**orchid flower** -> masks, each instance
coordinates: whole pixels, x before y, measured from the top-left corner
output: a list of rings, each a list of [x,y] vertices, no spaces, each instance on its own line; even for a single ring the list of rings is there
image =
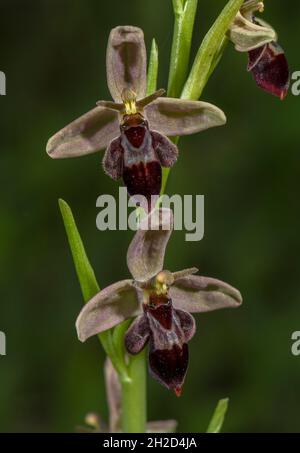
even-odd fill
[[[283,100],[286,96],[288,92],[290,81],[290,76],[288,63],[283,50],[277,42],[277,35],[275,31],[271,26],[261,19],[256,17],[254,12],[264,12],[264,5],[263,1],[255,0],[245,0],[240,10],[231,26],[229,33],[229,37],[234,44],[237,51],[244,52],[248,52],[249,59],[248,66],[248,71],[251,71],[256,82],[259,87]]]
[[[162,181],[162,167],[172,167],[177,160],[178,150],[176,146],[166,136],[180,136],[193,134],[209,128],[225,124],[226,118],[223,112],[212,104],[204,102],[162,97],[164,89],[146,96],[147,74],[147,59],[143,31],[138,28],[130,26],[119,26],[112,30],[109,37],[107,52],[107,84],[114,102],[106,101],[99,101],[96,107],[54,135],[47,144],[47,153],[53,158],[64,158],[81,156],[106,149],[103,161],[104,172],[114,180],[122,178],[128,190],[129,195],[143,195],[148,199],[153,195],[159,195]]]
[[[156,209],[143,219],[129,247],[127,255],[127,264],[133,278],[115,283],[99,292],[84,306],[76,322],[78,336],[81,341],[115,326],[128,318],[136,318],[125,334],[125,344],[128,354],[138,354],[149,342],[149,365],[152,376],[179,396],[185,379],[189,360],[188,343],[194,335],[196,330],[194,317],[190,313],[210,312],[217,309],[238,307],[243,301],[238,290],[223,282],[212,278],[195,275],[198,270],[193,268],[176,272],[165,271],[163,266],[166,247],[173,228],[173,215],[169,209]]]

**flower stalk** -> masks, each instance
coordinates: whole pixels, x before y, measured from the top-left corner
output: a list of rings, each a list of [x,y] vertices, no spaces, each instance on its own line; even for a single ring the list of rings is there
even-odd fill
[[[198,0],[173,0],[174,20],[174,30],[172,47],[170,65],[168,85],[168,97],[179,97],[187,77],[190,58],[190,54],[195,18],[198,4]]]
[[[121,424],[123,432],[132,433],[141,433],[146,432],[147,414],[147,396],[146,392],[147,382],[146,351],[144,350],[135,356],[131,355],[128,356],[128,368],[129,380],[120,379],[122,396],[121,399],[122,409]],[[159,66],[158,47],[155,39],[153,39],[150,54],[147,78],[147,96],[156,91],[157,87],[158,72]],[[124,357],[126,353],[124,345],[124,340],[128,325],[126,321],[121,324],[122,328],[118,343],[121,345],[123,356]],[[117,326],[114,331],[118,333],[119,326]],[[138,216],[139,210],[136,211]]]
[[[145,350],[134,356],[130,356],[128,368],[128,372],[130,377],[129,381],[125,380],[121,380],[122,396],[122,419],[121,417],[122,432],[129,433],[142,433],[146,432],[147,412],[147,405],[146,384],[147,380],[146,363],[146,352]]]
[[[103,163],[107,173],[114,179],[120,179],[122,167],[120,141],[112,140],[120,128],[129,135],[135,148],[137,136],[130,136],[131,130],[143,127],[148,130],[146,118],[154,125],[151,137],[158,154],[162,146],[165,153],[160,162],[163,168],[161,194],[165,191],[170,169],[177,157],[175,147],[164,135],[172,136],[173,144],[177,144],[179,140],[177,134],[186,135],[226,123],[225,115],[216,107],[205,103],[184,101],[197,101],[201,96],[206,83],[220,61],[228,41],[226,35],[244,0],[229,0],[220,15],[206,35],[200,46],[189,75],[190,52],[198,0],[173,0],[174,18],[174,30],[168,84],[168,99],[161,98],[161,92],[156,92],[159,61],[157,43],[152,41],[147,81],[146,76],[146,54],[141,31],[133,27],[125,27],[128,39],[137,53],[132,56],[131,61],[138,61],[137,65],[129,68],[132,86],[124,86],[123,61],[117,51],[118,45],[111,45],[108,57],[108,83],[114,102],[100,101],[96,108],[55,135],[48,143],[48,152],[53,158],[73,157],[98,151],[108,146]],[[82,341],[96,333],[119,378],[122,393],[121,428],[123,432],[132,433],[146,432],[147,419],[146,396],[146,342],[137,352],[126,353],[124,340],[130,323],[127,319],[137,316],[134,306],[132,311],[114,324],[105,326],[105,320],[112,317],[99,314],[98,322],[104,330],[94,332],[97,308],[109,310],[107,302],[110,296],[111,286],[101,291],[87,256],[70,208],[64,201],[60,199],[59,204],[83,296],[85,302],[90,301],[78,318],[77,329]],[[198,311],[214,310],[226,306],[237,306],[241,303],[240,294],[223,282],[215,281],[209,287],[217,291],[213,298],[217,305],[211,308],[202,294]],[[174,284],[173,291],[180,301],[184,300],[183,295],[188,292],[187,300],[192,300],[192,293],[207,294],[206,280],[202,277],[187,276],[181,280],[177,275],[179,284]],[[193,318],[185,316],[185,321],[180,320],[180,310],[169,309],[172,323],[177,322],[175,349],[184,349],[194,333],[193,327],[183,323]],[[178,378],[180,385],[175,386],[172,376],[169,382],[164,382],[158,369],[152,363],[152,371],[166,386],[179,394],[185,378],[186,369],[184,365]],[[227,400],[223,400],[217,409],[215,418],[209,428],[209,432],[219,432],[227,407]],[[131,282],[127,280],[115,284],[114,294],[122,300],[132,296]],[[157,351],[161,352],[162,348],[156,348],[156,330],[152,327],[146,334],[152,348],[152,359],[156,358]],[[144,308],[150,321],[155,318],[150,301]],[[112,44],[122,37],[119,26],[112,35]],[[166,327],[161,323],[160,334],[174,327]],[[174,162],[163,158],[173,152]],[[95,134],[95,124],[102,124],[101,129]],[[139,115],[138,124],[131,124],[133,118]],[[162,134],[155,132],[160,126]],[[138,53],[141,58],[133,58]],[[142,113],[144,109],[146,114],[144,119]],[[160,306],[160,296],[156,302]],[[139,262],[136,258],[130,263]],[[137,332],[132,328],[131,335]],[[124,121],[119,122],[121,114]],[[141,284],[143,280],[135,279]]]
[[[224,38],[232,22],[236,16],[244,0],[229,0],[228,2],[216,20],[206,35],[198,51],[192,69],[185,85],[181,96],[182,99],[197,100],[201,97],[204,88],[207,82],[211,67],[217,55]]]

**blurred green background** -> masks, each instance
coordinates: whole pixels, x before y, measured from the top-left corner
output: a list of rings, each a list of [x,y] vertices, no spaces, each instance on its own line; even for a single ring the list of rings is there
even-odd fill
[[[148,49],[154,36],[157,40],[160,53],[160,88],[166,86],[173,22],[171,0],[111,0],[107,2],[98,0],[0,0],[0,69],[7,75],[7,96],[0,97],[1,191],[0,217],[1,273],[0,329],[7,334],[7,357],[0,357],[0,431],[16,432],[47,431],[73,431],[88,411],[98,411],[105,417],[107,413],[102,371],[104,356],[96,338],[82,345],[77,339],[74,325],[82,300],[56,201],[60,196],[70,203],[100,284],[104,286],[129,275],[125,258],[132,232],[99,232],[96,228],[96,199],[101,193],[118,194],[118,185],[103,174],[100,154],[78,159],[53,161],[45,154],[45,145],[51,135],[94,105],[97,100],[109,98],[105,77],[105,54],[109,30],[116,25],[132,24],[143,28]],[[196,265],[203,274],[220,278],[239,288],[244,296],[244,306],[237,311],[223,311],[197,316],[198,334],[191,343],[191,362],[183,394],[179,400],[149,377],[149,419],[177,418],[182,432],[205,431],[217,399],[230,396],[230,408],[224,427],[229,432],[300,431],[300,359],[291,355],[291,333],[300,329],[299,240],[300,223],[299,208],[299,123],[300,99],[290,94],[284,103],[259,90],[246,70],[246,55],[237,54],[230,45],[220,65],[205,89],[203,99],[216,104],[227,113],[228,125],[180,140],[180,158],[169,178],[168,193],[205,194],[205,238],[200,242],[184,242],[184,232],[174,234],[167,250],[167,267],[173,270]],[[294,1],[266,0],[265,18],[277,29],[292,70],[299,70],[299,24],[300,4]],[[199,0],[193,55],[206,31],[226,1]]]

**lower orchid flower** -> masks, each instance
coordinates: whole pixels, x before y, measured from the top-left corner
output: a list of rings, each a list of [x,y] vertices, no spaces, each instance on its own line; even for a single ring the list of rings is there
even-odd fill
[[[122,400],[121,385],[117,374],[109,358],[107,358],[104,367],[104,373],[109,415],[108,423],[104,423],[99,415],[95,413],[90,413],[85,416],[85,426],[78,426],[77,431],[85,433],[121,433]],[[159,420],[147,422],[146,429],[146,433],[172,433],[176,432],[177,425],[177,421],[173,419],[167,420]]]
[[[248,70],[252,72],[254,78],[258,86],[269,93],[279,97],[282,101],[286,97],[289,88],[290,78],[288,63],[283,50],[277,42],[277,35],[274,29],[267,23],[253,14],[256,12],[264,12],[264,5],[263,1],[257,0],[245,0],[229,31],[229,37],[234,44],[237,51],[244,52],[248,52],[249,57]]]
[[[127,264],[133,278],[118,282],[102,290],[86,304],[79,315],[76,324],[79,340],[84,341],[90,337],[113,327],[127,319],[137,317],[126,332],[125,339],[126,350],[130,354],[138,354],[149,342],[149,366],[152,376],[169,389],[180,395],[187,371],[189,359],[188,344],[196,332],[195,320],[191,313],[207,312],[223,308],[233,308],[241,305],[242,299],[239,291],[226,283],[212,278],[195,275],[198,270],[193,268],[176,272],[171,272],[163,269],[165,250],[173,228],[173,215],[169,209],[156,209],[147,217],[143,219],[129,247],[127,255]]]
[[[164,89],[146,96],[147,74],[147,59],[143,31],[138,28],[130,26],[121,26],[111,30],[107,51],[107,83],[114,102],[106,101],[98,101],[97,107],[74,121],[52,137],[47,143],[47,153],[53,158],[65,158],[85,155],[106,149],[103,161],[104,172],[114,180],[122,178],[130,196],[141,195],[147,198],[160,194],[162,179],[162,167],[172,167],[177,160],[178,150],[168,137],[194,134],[212,127],[221,126],[227,122],[223,111],[210,103],[163,97]]]

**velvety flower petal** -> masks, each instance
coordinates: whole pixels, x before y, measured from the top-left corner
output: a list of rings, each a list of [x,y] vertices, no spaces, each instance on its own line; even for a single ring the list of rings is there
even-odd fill
[[[171,210],[167,209],[154,209],[150,215],[144,218],[141,222],[139,230],[136,233],[129,247],[127,255],[127,265],[134,279],[140,282],[144,282],[150,279],[163,269],[165,250],[173,228],[173,215]]]
[[[249,61],[248,70],[251,71],[258,86],[269,93],[279,97],[282,101],[285,98],[288,92],[290,81],[290,76],[288,63],[283,50],[275,41],[267,44],[263,47],[249,52]]]
[[[126,88],[134,91],[138,99],[145,97],[146,91],[147,76],[146,72],[147,68],[147,61],[145,44],[143,31],[139,28],[131,26],[120,26],[113,29],[110,34],[108,43],[106,64],[107,70],[107,81],[110,92],[113,98],[117,102],[122,102],[122,93]]]
[[[160,162],[162,166],[168,168],[172,167],[175,163],[178,157],[178,150],[177,146],[173,143],[165,136],[155,131],[151,131],[152,139],[152,143],[155,150],[158,156]]]
[[[131,317],[134,317],[140,314],[141,310],[136,291],[131,280],[123,280],[112,285],[102,290],[96,295],[84,306],[79,315],[76,322],[77,333],[79,340],[84,342],[88,338],[111,328],[125,320]]]
[[[125,337],[125,345],[126,349],[129,353],[134,355],[139,353],[145,346],[149,338],[150,331],[147,319],[143,314],[136,319],[131,325],[127,331]]]
[[[183,330],[185,341],[187,343],[192,339],[196,332],[196,325],[194,317],[189,313],[183,310],[176,309],[178,310],[175,310],[177,316],[178,316],[182,330]]]
[[[267,43],[277,40],[277,35],[274,29],[268,24],[260,19],[247,20],[239,11],[230,29],[228,34],[229,38],[233,43],[237,51],[243,52],[247,52],[262,46]]]
[[[167,136],[180,136],[193,134],[207,129],[213,127],[224,125],[226,122],[226,117],[222,110],[211,104],[200,101],[188,101],[180,99],[170,98],[159,98],[145,108],[145,113],[150,125],[150,128],[159,132]]]
[[[106,151],[103,160],[103,168],[106,174],[112,178],[112,179],[117,180],[122,177],[123,173],[124,161],[124,153],[120,137],[118,137],[111,142]]]
[[[174,307],[191,313],[202,312],[206,312],[216,310],[223,308],[234,308],[240,306],[242,302],[242,298],[239,291],[226,283],[212,278],[192,275],[178,280],[172,286],[169,291],[170,296],[172,299]]]
[[[101,107],[97,107],[77,119],[50,138],[47,144],[47,153],[53,158],[71,158],[96,152],[106,148],[111,141],[113,139],[119,135],[119,117],[117,112]]]

